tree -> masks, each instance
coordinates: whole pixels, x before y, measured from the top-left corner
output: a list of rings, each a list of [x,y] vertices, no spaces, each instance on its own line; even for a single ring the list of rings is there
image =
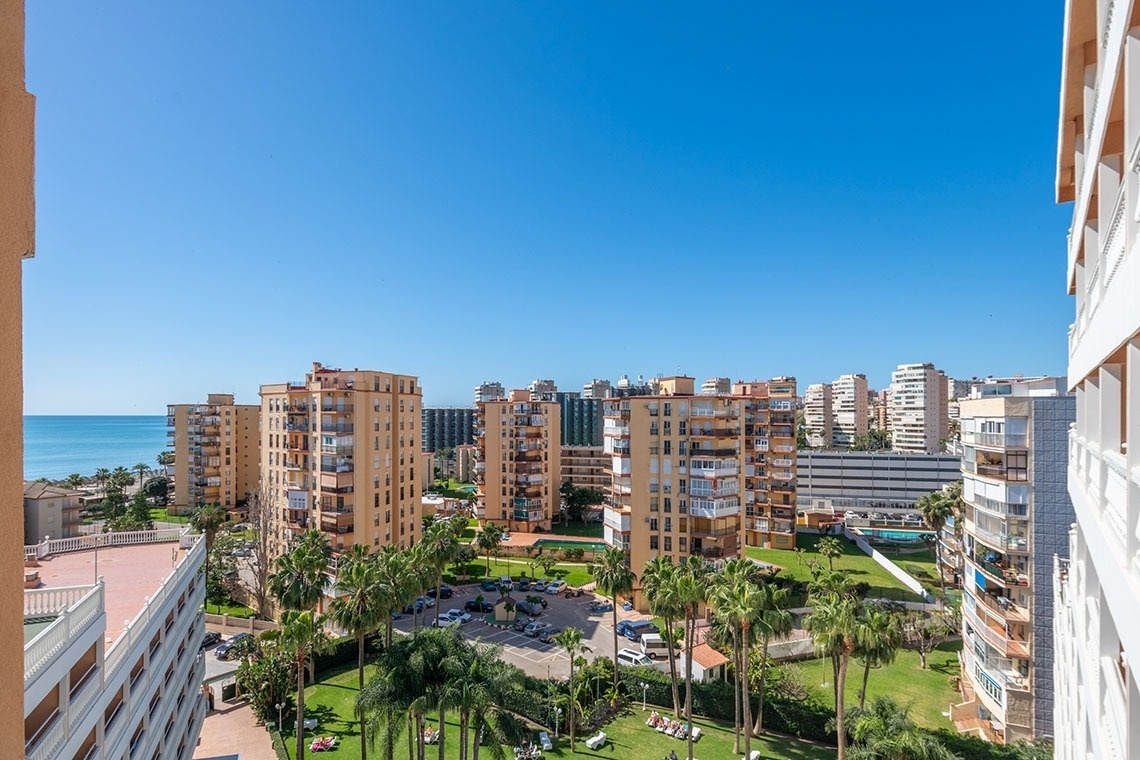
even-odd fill
[[[929,733],[918,728],[909,718],[909,710],[901,707],[893,698],[886,696],[876,696],[867,710],[860,708],[852,712],[852,734],[854,741],[851,754],[852,759],[865,760],[956,760],[957,756],[951,752]]]
[[[296,748],[296,757],[301,760],[305,757],[304,722],[304,712],[305,664],[312,654],[325,651],[330,648],[331,643],[324,631],[324,617],[316,614],[312,611],[287,610],[282,613],[279,629],[265,632],[261,635],[262,640],[272,643],[292,657],[296,675],[296,721],[295,726]]]
[[[759,612],[755,625],[761,644],[761,657],[759,671],[759,699],[756,720],[753,730],[755,735],[759,736],[763,729],[763,715],[767,672],[770,661],[768,653],[771,640],[789,634],[793,627],[793,618],[789,608],[790,603],[787,589],[770,584],[760,585],[758,602]]]
[[[237,546],[237,540],[229,534],[222,533],[218,535],[207,551],[204,574],[206,585],[207,613],[209,609],[209,602],[220,605],[231,598],[236,575],[234,551]]]
[[[261,484],[256,491],[251,494],[247,502],[248,521],[253,534],[254,548],[243,561],[248,571],[247,589],[260,617],[267,617],[269,613],[269,593],[268,580],[272,568],[271,547],[273,524],[273,502],[269,489],[265,484]]]
[[[941,543],[938,539],[947,519],[954,515],[954,507],[951,501],[945,497],[941,491],[936,491],[924,495],[917,500],[916,505],[921,513],[926,523],[935,533],[936,562],[942,600],[946,598],[944,577],[942,571]]]
[[[425,552],[424,556],[435,569],[435,580],[437,590],[442,584],[442,573],[447,564],[455,555],[459,547],[459,534],[452,519],[435,523],[422,537],[418,545]],[[440,609],[438,603],[435,608],[435,625],[438,626]],[[460,521],[465,525],[465,518],[459,517]]]
[[[130,468],[133,471],[138,473],[137,483],[142,484],[146,475],[150,471],[150,467],[144,463],[140,462]]]
[[[235,674],[235,679],[238,689],[245,697],[257,718],[267,725],[271,725],[278,717],[277,704],[288,705],[289,712],[293,710],[292,699],[292,657],[274,647],[266,646],[255,656],[242,658]]]
[[[389,613],[401,610],[415,597],[410,578],[410,570],[411,558],[410,553],[393,545],[385,545],[375,555],[378,577],[378,592],[382,598],[386,609]],[[391,648],[393,641],[392,636],[393,630],[391,614],[385,620],[385,648]]]
[[[627,564],[624,550],[617,547],[609,547],[598,556],[589,568],[597,588],[609,594],[612,602],[614,657],[613,687],[616,692],[619,686],[617,660],[617,618],[618,596],[632,592],[636,576]]]
[[[833,563],[834,559],[843,556],[843,549],[839,539],[831,536],[821,538],[816,545],[817,553],[828,560],[829,570],[834,571]]]
[[[119,515],[107,521],[106,529],[114,531],[132,531],[153,530],[154,524],[150,516],[150,507],[145,494],[140,490],[135,493],[127,508]]]
[[[156,462],[159,466],[159,467],[164,469],[174,463],[174,452],[170,451],[161,451],[156,457]]]
[[[606,497],[603,492],[587,487],[576,487],[571,481],[565,480],[560,487],[560,492],[565,504],[566,515],[568,520],[580,520],[584,523],[585,511],[587,507],[603,504]]]
[[[936,647],[950,636],[954,630],[953,626],[949,624],[943,615],[935,613],[931,614],[916,610],[912,610],[903,614],[901,621],[901,630],[903,646],[918,653],[920,658],[920,667],[925,670],[927,666],[927,655]]]
[[[665,626],[664,637],[668,643],[667,651],[672,693],[674,718],[679,717],[680,703],[674,643],[674,623],[684,615],[684,608],[677,591],[677,567],[673,565],[668,556],[658,556],[648,561],[643,568],[642,591],[649,605],[651,614],[661,617]]]
[[[864,706],[870,669],[884,666],[894,661],[898,649],[902,643],[902,634],[898,616],[884,609],[873,610],[869,609],[861,622],[862,627],[859,646],[856,656],[863,661],[864,670],[858,705],[861,710]]]
[[[705,601],[711,568],[701,557],[690,556],[679,568],[676,590],[678,599],[683,604],[685,625],[686,675],[685,719],[688,724],[692,726],[692,651],[695,644],[695,626],[701,603]],[[692,736],[690,731],[687,738],[688,759],[693,760]]]
[[[583,634],[581,630],[573,627],[567,627],[554,636],[554,642],[565,649],[570,659],[570,672],[569,685],[570,695],[567,725],[569,730],[571,753],[575,750],[575,717],[574,712],[575,700],[574,696],[575,686],[575,664],[579,653],[590,651],[589,647],[583,643]]]
[[[891,449],[891,435],[889,431],[877,429],[869,429],[868,434],[856,436],[851,450],[860,451],[877,451]]]
[[[94,474],[94,478],[100,491],[106,496],[106,485],[110,478],[111,472],[106,468],[98,468]]]
[[[78,490],[85,480],[82,475],[75,473],[71,473],[64,481],[64,485],[71,490]]]
[[[378,593],[379,577],[376,564],[363,545],[354,543],[349,552],[341,558],[336,579],[336,595],[330,606],[330,619],[338,626],[356,637],[358,645],[358,690],[364,690],[365,636],[375,631],[389,614],[382,603],[383,595]],[[367,754],[365,718],[361,714],[361,759],[366,760]]]
[[[811,633],[816,650],[831,660],[838,740],[837,760],[845,760],[847,739],[846,726],[846,711],[843,700],[848,663],[857,647],[857,635],[860,629],[858,622],[861,610],[861,603],[853,594],[817,591],[811,600],[812,613],[805,618],[804,629]]]
[[[210,553],[220,527],[229,518],[226,510],[217,503],[200,506],[191,517],[191,526],[203,533],[206,546],[205,574],[208,579],[210,572]]]
[[[276,558],[276,569],[269,577],[269,590],[283,608],[289,610],[315,610],[330,577],[328,567],[331,556],[331,550],[323,535],[315,529],[310,529],[297,538],[289,550]]]
[[[476,538],[476,546],[487,555],[486,575],[490,576],[489,562],[491,554],[497,554],[502,543],[503,537],[503,529],[497,524],[488,522],[484,525]]]
[[[141,489],[147,498],[151,499],[157,504],[165,504],[168,491],[168,479],[163,476],[156,476],[145,481]]]
[[[548,578],[557,561],[553,554],[543,553],[536,558],[535,562],[542,571],[544,576]]]
[[[709,600],[716,610],[716,621],[724,624],[727,629],[727,635],[731,640],[734,695],[734,753],[740,752],[741,716],[741,696],[743,695],[745,713],[743,721],[745,727],[745,758],[751,754],[751,737],[750,700],[748,695],[746,658],[743,653],[748,651],[748,632],[752,619],[757,616],[759,611],[750,577],[755,566],[747,560],[734,558],[726,562],[722,572],[716,576]]]

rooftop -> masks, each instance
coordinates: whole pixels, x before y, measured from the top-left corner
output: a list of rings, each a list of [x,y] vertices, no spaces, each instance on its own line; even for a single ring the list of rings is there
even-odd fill
[[[24,482],[24,497],[32,499],[64,497],[71,496],[85,496],[86,492],[63,488],[38,481],[33,482]]]
[[[110,643],[116,640],[123,631],[126,624],[138,614],[148,600],[158,589],[162,581],[187,554],[187,550],[180,549],[178,541],[124,546],[106,547],[93,550],[63,553],[41,560],[38,569],[43,588],[56,588],[93,585],[99,575],[104,578],[104,602],[106,613],[106,641]]]

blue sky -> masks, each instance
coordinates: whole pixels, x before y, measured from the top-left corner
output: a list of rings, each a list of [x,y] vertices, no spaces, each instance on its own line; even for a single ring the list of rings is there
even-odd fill
[[[37,96],[38,256],[25,264],[25,372],[27,413],[163,413],[164,405],[231,391],[253,403],[259,384],[300,377],[312,361],[418,374],[429,404],[470,403],[472,385],[489,378],[517,387],[541,376],[573,389],[593,377],[665,373],[750,378],[793,373],[802,385],[860,371],[881,388],[899,362],[932,361],[952,375],[1063,373],[1072,302],[1064,293],[1064,239],[1071,211],[1052,202],[1062,3],[1030,1],[947,7],[884,3],[775,4],[569,3],[30,2],[28,6],[28,86]]]

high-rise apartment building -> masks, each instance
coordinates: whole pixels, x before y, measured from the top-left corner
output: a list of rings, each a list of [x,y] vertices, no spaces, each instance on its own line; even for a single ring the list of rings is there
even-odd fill
[[[884,389],[882,390],[873,392],[874,396],[870,403],[871,407],[869,411],[869,427],[881,431],[890,431],[890,389]]]
[[[964,400],[970,396],[972,385],[978,381],[974,380],[964,380],[951,378],[947,377],[947,392],[949,399],[955,399]]]
[[[603,437],[602,433],[603,425],[604,401],[602,398],[586,398],[575,392],[556,392],[552,400],[558,401],[561,408],[561,445],[566,446],[601,446]]]
[[[965,701],[952,710],[958,729],[978,733],[993,741],[1004,743],[1049,736],[1053,734],[1053,557],[1067,554],[1068,528],[1074,517],[1063,474],[1067,453],[1067,430],[1075,415],[1075,398],[1067,394],[1063,378],[1027,378],[979,384],[969,399],[960,401],[964,516],[962,541],[962,691]]]
[[[606,379],[594,379],[583,385],[582,398],[599,399],[609,398],[613,394],[613,390],[610,381]]]
[[[701,395],[727,395],[731,390],[731,379],[727,377],[713,377],[705,380],[702,385],[700,391]]]
[[[314,527],[326,535],[335,551],[341,551],[355,543],[374,549],[386,545],[411,546],[421,533],[419,479],[415,472],[421,456],[421,389],[415,376],[368,370],[327,368],[316,362],[303,380],[261,386],[262,483],[273,503],[273,535],[276,551],[283,551],[294,536]]]
[[[174,463],[167,466],[169,510],[175,514],[187,514],[201,505],[215,503],[227,508],[243,506],[258,487],[260,462],[259,405],[236,405],[232,394],[208,394],[205,404],[172,404],[167,407],[168,448],[174,452]]]
[[[603,446],[573,445],[564,445],[561,449],[561,473],[560,484],[568,481],[578,488],[590,488],[604,493],[609,488],[610,480],[608,472],[609,459]]]
[[[561,456],[561,435],[560,404],[550,401],[532,401],[529,390],[513,390],[505,400],[478,403],[476,436],[478,459],[476,466],[476,482],[479,486],[480,506],[483,520],[505,526],[510,530],[533,532],[538,528],[549,531],[554,516],[560,512]]]
[[[610,458],[610,483],[604,515],[605,543],[625,549],[631,566],[638,572],[651,557],[668,556],[678,561],[692,554],[714,560],[738,556],[743,544],[794,546],[795,518],[795,482],[794,379],[777,379],[767,383],[743,383],[733,387],[731,395],[696,395],[692,377],[661,378],[657,395],[612,399],[606,404],[605,449]],[[643,610],[646,602],[635,588],[635,604]]]
[[[860,437],[867,435],[869,418],[868,401],[868,392],[866,376],[862,374],[844,374],[831,383],[832,424],[831,445],[836,448],[851,448]]]
[[[831,446],[833,430],[832,400],[832,388],[831,384],[817,383],[808,386],[803,396],[803,405],[804,423],[807,441],[812,448],[827,448]]]
[[[1088,0],[1069,0],[1065,5],[1056,199],[1074,204],[1067,242],[1067,290],[1076,297],[1074,321],[1068,339],[1068,384],[1076,393],[1076,421],[1069,434],[1068,487],[1076,516],[1068,562],[1059,559],[1056,574],[1055,710],[1054,717],[1055,757],[1061,760],[1140,757],[1140,689],[1136,664],[1140,659],[1140,485],[1140,320],[1140,257],[1136,256],[1140,178],[1136,170],[1140,147],[1140,35],[1134,4]]]
[[[446,448],[453,449],[463,445],[474,444],[475,409],[471,407],[425,407],[422,411],[421,445],[424,451],[435,451]]]
[[[8,515],[5,531],[0,531],[0,640],[10,642],[24,641],[23,618],[18,612],[24,588],[21,583],[23,500],[22,260],[35,254],[34,147],[35,99],[25,89],[24,75],[25,21],[23,0],[0,0],[0,138],[0,242],[0,386],[6,390],[0,397],[0,509]],[[0,657],[0,735],[13,743],[22,733],[20,718],[24,713],[24,694],[20,687],[23,662],[19,657]]]
[[[481,402],[501,400],[506,397],[504,388],[500,382],[484,382],[474,387],[474,403],[477,405]]]
[[[889,414],[893,448],[897,451],[934,454],[942,451],[949,434],[949,421],[947,403],[947,384],[945,375],[929,363],[901,364],[892,374],[892,381],[890,389]]]
[[[527,387],[532,401],[552,401],[558,390],[554,381],[550,379],[535,379]]]

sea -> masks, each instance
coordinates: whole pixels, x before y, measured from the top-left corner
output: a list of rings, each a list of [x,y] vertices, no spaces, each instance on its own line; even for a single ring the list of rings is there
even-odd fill
[[[29,415],[24,417],[24,476],[28,481],[41,478],[62,479],[73,473],[91,477],[99,468],[131,467],[141,462],[157,469],[156,455],[167,449],[166,416],[77,416]]]

